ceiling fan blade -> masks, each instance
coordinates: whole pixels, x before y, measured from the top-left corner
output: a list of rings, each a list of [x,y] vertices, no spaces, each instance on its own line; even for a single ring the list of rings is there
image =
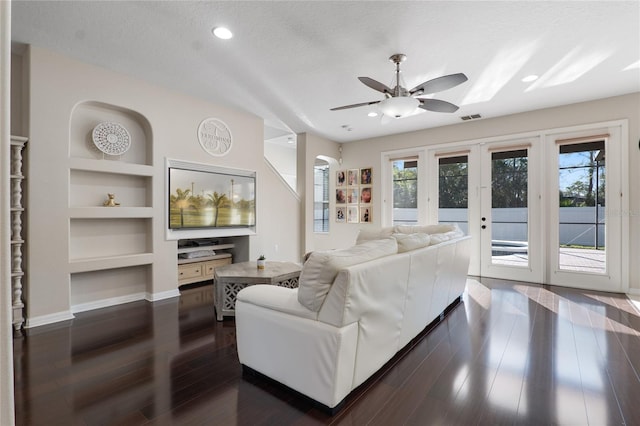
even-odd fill
[[[419,107],[425,110],[434,112],[451,113],[458,111],[459,107],[451,103],[444,101],[436,99],[419,99],[420,103]]]
[[[362,83],[371,88],[377,91],[391,95],[393,94],[392,89],[382,83],[368,77],[358,77],[358,78]]]
[[[342,110],[352,108],[377,104],[381,101],[370,101],[372,102],[367,102],[355,104],[348,105],[344,106],[336,107],[329,109],[332,111]]]
[[[417,86],[408,92],[412,95],[419,96],[425,94],[432,94],[452,88],[468,80],[465,74],[461,73],[457,73],[436,78],[427,81]]]

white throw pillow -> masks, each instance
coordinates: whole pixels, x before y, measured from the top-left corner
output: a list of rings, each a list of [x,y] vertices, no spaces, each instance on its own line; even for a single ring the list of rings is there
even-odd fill
[[[405,234],[397,233],[392,235],[397,241],[398,245],[398,253],[406,252],[429,246],[430,242],[430,237],[427,233],[423,233]]]
[[[356,239],[356,245],[358,245],[368,241],[381,239],[388,238],[392,235],[393,231],[393,227],[386,227],[381,229],[371,230],[360,229]]]
[[[431,225],[398,225],[394,227],[394,232],[397,233],[410,234],[417,233],[436,234],[440,234],[450,232],[461,232],[457,224],[435,224]]]
[[[346,267],[397,253],[398,249],[396,238],[385,238],[368,241],[345,249],[313,252],[304,264],[299,280],[298,295],[298,300],[302,305],[315,312],[319,311],[334,280],[340,270]]]

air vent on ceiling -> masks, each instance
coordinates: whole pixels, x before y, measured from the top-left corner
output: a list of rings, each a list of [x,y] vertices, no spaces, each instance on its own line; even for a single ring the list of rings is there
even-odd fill
[[[474,114],[470,115],[462,116],[460,118],[464,121],[472,120],[481,118],[481,115],[479,114]]]

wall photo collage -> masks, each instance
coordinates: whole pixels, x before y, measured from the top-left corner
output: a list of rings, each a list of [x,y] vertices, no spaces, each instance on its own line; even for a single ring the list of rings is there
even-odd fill
[[[372,214],[372,168],[367,168],[338,170],[336,173],[336,213],[335,211],[336,222],[357,223],[369,223],[373,221]]]

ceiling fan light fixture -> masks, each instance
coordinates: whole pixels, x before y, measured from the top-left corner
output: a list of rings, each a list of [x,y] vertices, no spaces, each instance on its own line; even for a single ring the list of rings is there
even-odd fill
[[[386,116],[396,118],[401,118],[423,110],[435,112],[451,113],[457,111],[459,107],[449,102],[433,98],[423,99],[417,99],[418,96],[422,96],[426,93],[430,94],[449,89],[465,82],[469,79],[462,73],[447,75],[428,80],[410,90],[406,90],[400,70],[400,63],[407,59],[405,54],[394,54],[388,59],[396,65],[395,76],[395,81],[392,88],[369,77],[357,77],[364,85],[385,95],[385,100],[364,102],[331,108],[330,111],[335,111],[366,106],[378,105],[379,111]],[[368,113],[369,117],[374,117],[374,114]]]
[[[379,108],[384,115],[395,118],[401,118],[413,113],[418,108],[420,101],[412,97],[392,97],[383,100],[379,104]]]

